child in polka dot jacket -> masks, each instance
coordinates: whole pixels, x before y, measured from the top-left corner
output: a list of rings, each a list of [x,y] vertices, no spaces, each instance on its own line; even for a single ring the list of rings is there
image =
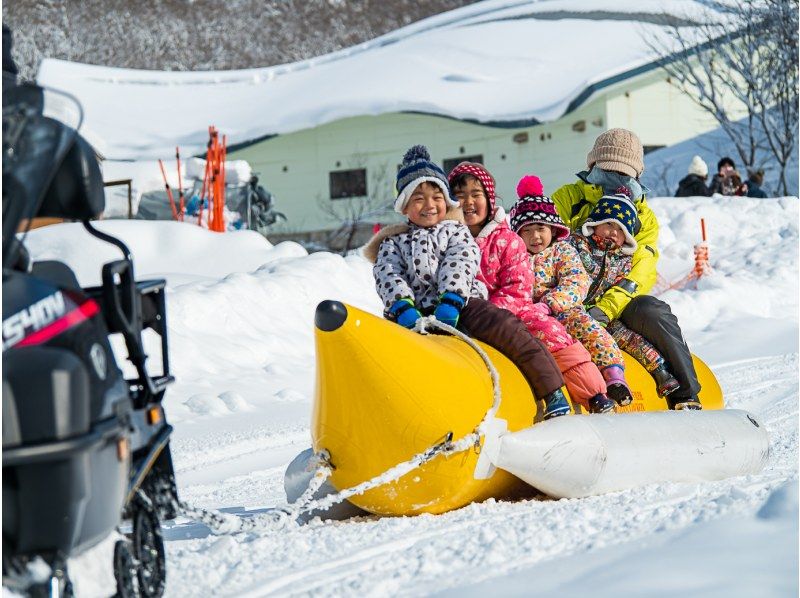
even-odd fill
[[[530,334],[523,323],[511,313],[486,301],[487,288],[478,278],[480,252],[468,229],[463,223],[463,216],[457,202],[451,198],[447,179],[440,167],[432,162],[425,146],[415,146],[407,151],[397,177],[397,197],[394,210],[408,217],[408,223],[385,227],[370,240],[364,250],[365,257],[374,262],[373,272],[377,291],[384,303],[386,317],[407,328],[413,328],[420,317],[430,315],[501,351],[519,367],[536,397],[544,399],[546,419],[567,414],[571,410],[562,389],[564,381],[558,367],[544,345]]]

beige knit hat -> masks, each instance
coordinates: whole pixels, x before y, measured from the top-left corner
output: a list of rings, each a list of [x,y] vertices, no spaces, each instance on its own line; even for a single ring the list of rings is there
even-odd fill
[[[602,169],[622,172],[634,178],[638,178],[644,170],[643,155],[643,147],[637,135],[630,130],[619,128],[612,128],[598,136],[591,151],[587,154],[587,166],[590,170],[595,164]]]

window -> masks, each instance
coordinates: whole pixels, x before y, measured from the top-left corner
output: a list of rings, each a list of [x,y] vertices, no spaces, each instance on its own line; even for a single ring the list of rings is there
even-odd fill
[[[478,163],[483,164],[483,155],[473,155],[471,156],[462,156],[464,157],[445,159],[443,162],[443,169],[448,175],[452,170],[453,168],[463,161],[475,162]]]
[[[330,200],[354,197],[362,197],[367,195],[367,190],[366,169],[353,169],[348,170],[329,172]]]

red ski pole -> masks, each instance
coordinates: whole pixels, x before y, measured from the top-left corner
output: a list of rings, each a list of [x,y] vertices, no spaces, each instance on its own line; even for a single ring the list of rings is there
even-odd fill
[[[184,192],[182,187],[181,166],[180,155],[178,146],[176,146],[176,158],[178,174],[179,207],[179,220],[183,221],[184,217],[185,207],[185,199]]]
[[[160,158],[158,161],[160,167],[166,190],[171,209],[175,220],[178,220],[178,216],[173,196],[166,176],[165,169],[163,163]]]

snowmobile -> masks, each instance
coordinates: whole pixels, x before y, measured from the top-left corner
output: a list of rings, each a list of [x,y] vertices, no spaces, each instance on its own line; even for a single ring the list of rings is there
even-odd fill
[[[176,517],[177,493],[169,443],[172,427],[167,423],[161,399],[173,377],[169,372],[164,280],[136,281],[130,252],[123,242],[95,228],[90,222],[104,210],[105,201],[99,164],[91,146],[77,133],[82,117],[78,101],[33,85],[3,85],[3,353],[2,390],[3,586],[30,596],[69,596],[74,592],[66,561],[120,532],[109,567],[114,567],[118,596],[158,597],[164,593],[166,568],[161,522]],[[56,218],[82,221],[88,234],[118,247],[123,257],[102,266],[102,285],[83,289],[69,266],[59,261],[31,262],[24,246],[24,233],[35,218]],[[141,337],[147,327],[161,337],[160,372],[151,376]],[[110,334],[122,336],[134,374],[126,379],[116,362],[109,339]],[[78,121],[71,127],[49,116],[55,109],[61,120]]]

